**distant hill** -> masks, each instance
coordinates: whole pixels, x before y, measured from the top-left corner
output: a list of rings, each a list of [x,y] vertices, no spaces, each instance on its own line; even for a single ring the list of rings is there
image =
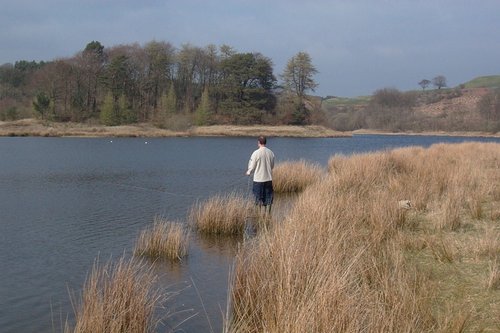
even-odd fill
[[[500,75],[478,77],[455,87],[436,89],[401,91],[394,89],[382,90],[371,96],[363,96],[352,98],[346,98],[334,96],[328,96],[322,99],[321,106],[331,127],[335,129],[344,131],[361,129],[378,130],[394,132],[411,131],[415,132],[436,131],[454,132],[461,131],[486,131],[492,133],[500,132],[500,117],[497,106],[493,106],[494,101],[498,100],[499,93],[495,92],[500,88]]]
[[[328,96],[323,99],[323,104],[327,109],[330,107],[338,107],[359,106],[363,106],[367,104],[370,100],[372,96],[361,96],[349,98],[347,97]],[[500,88],[500,75],[490,75],[488,76],[481,76],[473,79],[460,85],[460,88],[490,88],[488,89]],[[433,89],[430,89],[426,92],[433,91]],[[420,91],[419,89],[414,91]],[[446,88],[442,90],[447,90]]]
[[[464,82],[464,87],[467,88],[500,88],[500,75],[492,75],[490,76],[484,76],[478,77],[465,83]]]

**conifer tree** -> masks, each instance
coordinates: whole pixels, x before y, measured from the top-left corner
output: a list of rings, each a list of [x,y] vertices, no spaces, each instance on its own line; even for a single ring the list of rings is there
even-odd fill
[[[36,112],[37,111],[40,115],[42,120],[43,118],[47,116],[48,111],[49,112],[50,108],[50,104],[51,102],[49,97],[46,93],[42,92],[41,92],[37,94],[35,101],[33,101],[33,106]]]
[[[171,115],[175,113],[177,108],[177,98],[175,90],[174,85],[175,84],[171,83],[169,89],[165,102],[165,109],[167,113],[167,115]]]
[[[100,120],[103,125],[110,126],[114,126],[119,124],[119,119],[118,119],[115,105],[114,98],[111,92],[108,92],[103,102],[100,115]]]
[[[171,83],[169,88],[168,93],[163,93],[160,98],[160,101],[157,113],[155,118],[155,122],[156,126],[161,127],[166,127],[169,120],[176,111],[176,95],[173,83]]]
[[[208,125],[210,113],[211,113],[208,87],[205,87],[205,88],[202,94],[200,103],[197,108],[196,110],[195,119],[196,125],[199,126]]]
[[[127,124],[134,123],[138,120],[136,115],[130,107],[126,97],[123,93],[118,100],[118,109],[119,117],[118,117],[121,121],[121,123],[125,123]]]

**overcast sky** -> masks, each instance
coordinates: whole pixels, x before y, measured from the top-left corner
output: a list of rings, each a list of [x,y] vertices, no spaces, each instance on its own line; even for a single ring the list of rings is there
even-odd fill
[[[0,64],[22,60],[48,61],[58,58],[71,57],[84,48],[89,41],[97,40],[106,47],[136,43],[143,45],[151,40],[171,42],[176,48],[186,43],[201,47],[226,44],[241,52],[259,52],[273,60],[275,75],[280,74],[288,60],[299,51],[308,52],[319,73],[314,77],[319,85],[315,92],[322,96],[330,95],[351,97],[371,94],[377,89],[388,87],[404,90],[417,89],[420,80],[442,75],[447,78],[448,86],[452,87],[479,76],[500,74],[500,0],[310,0],[151,0],[0,0]]]

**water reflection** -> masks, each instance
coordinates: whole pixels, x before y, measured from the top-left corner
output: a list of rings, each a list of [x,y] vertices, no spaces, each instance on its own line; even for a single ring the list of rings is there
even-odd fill
[[[224,256],[228,258],[232,258],[236,252],[241,242],[243,241],[244,237],[243,235],[234,235],[230,236],[226,235],[218,235],[200,234],[195,235],[196,240],[195,241],[199,246],[202,251],[205,251],[209,254],[216,256]]]

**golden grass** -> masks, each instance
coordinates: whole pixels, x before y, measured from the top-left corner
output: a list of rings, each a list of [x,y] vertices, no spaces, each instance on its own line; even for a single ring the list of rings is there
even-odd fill
[[[310,185],[320,180],[324,176],[324,172],[319,165],[303,160],[298,161],[289,161],[278,163],[273,170],[273,188],[275,193],[293,193],[302,191]]]
[[[261,135],[272,137],[278,136],[279,137],[349,137],[353,135],[349,132],[340,132],[321,126],[316,125],[302,126],[292,126],[288,125],[274,126],[262,125],[248,126],[226,125],[215,125],[213,126],[205,126],[195,127],[190,130],[190,135],[205,136],[250,136],[257,137]]]
[[[495,260],[490,263],[489,268],[489,274],[487,283],[487,287],[494,290],[496,289],[500,289],[500,262],[497,260]]]
[[[93,137],[161,137],[186,136],[252,136],[256,137],[260,135],[273,136],[300,137],[349,137],[353,134],[336,131],[320,126],[245,126],[225,125],[194,127],[184,130],[172,130],[159,128],[149,123],[141,123],[128,125],[114,126],[106,126],[97,124],[71,123],[66,123],[46,121],[35,119],[24,119],[5,123],[0,120],[0,136],[51,136],[55,137],[66,136]]]
[[[164,258],[172,260],[180,260],[187,255],[189,236],[188,230],[181,224],[168,221],[166,219],[159,217],[155,217],[154,222],[152,226],[141,231],[135,247],[134,254],[142,256],[146,256],[154,258]]]
[[[127,260],[122,257],[117,263],[110,262],[102,266],[95,263],[91,273],[85,283],[81,298],[81,303],[77,305],[75,310],[76,320],[74,328],[66,325],[65,332],[84,333],[91,332],[95,333],[148,332],[154,332],[159,320],[155,317],[155,309],[163,303],[165,296],[154,285],[156,279],[151,267],[134,260]]]
[[[482,235],[476,239],[476,247],[474,251],[477,255],[478,258],[489,258],[491,259],[500,258],[500,235],[497,231],[495,227],[490,226],[484,229],[484,235]]]
[[[8,122],[0,122],[0,136],[32,136],[55,137],[73,136],[80,137],[160,137],[187,136],[188,132],[178,132],[155,127],[151,124],[145,123],[131,125],[111,126],[107,126],[96,124],[92,125],[80,123],[66,123],[45,121],[34,119],[23,119],[18,121]]]
[[[196,202],[191,208],[189,215],[190,224],[197,230],[203,233],[209,234],[232,235],[242,235],[245,231],[247,220],[251,213],[252,203],[241,194],[231,193],[223,195],[216,195],[203,202]]]
[[[500,185],[500,144],[465,143],[454,145],[435,145],[429,148],[408,148],[349,157],[335,156],[329,161],[329,175],[305,189],[299,197],[287,218],[243,246],[237,255],[230,295],[230,308],[225,332],[478,332],[499,332],[500,294],[495,290],[498,268],[493,263],[497,237],[500,233],[498,221],[489,219],[498,209],[498,189]],[[408,210],[399,208],[398,200],[411,200],[413,208]],[[477,242],[492,234],[496,235],[483,244]],[[471,209],[471,202],[482,207]]]

